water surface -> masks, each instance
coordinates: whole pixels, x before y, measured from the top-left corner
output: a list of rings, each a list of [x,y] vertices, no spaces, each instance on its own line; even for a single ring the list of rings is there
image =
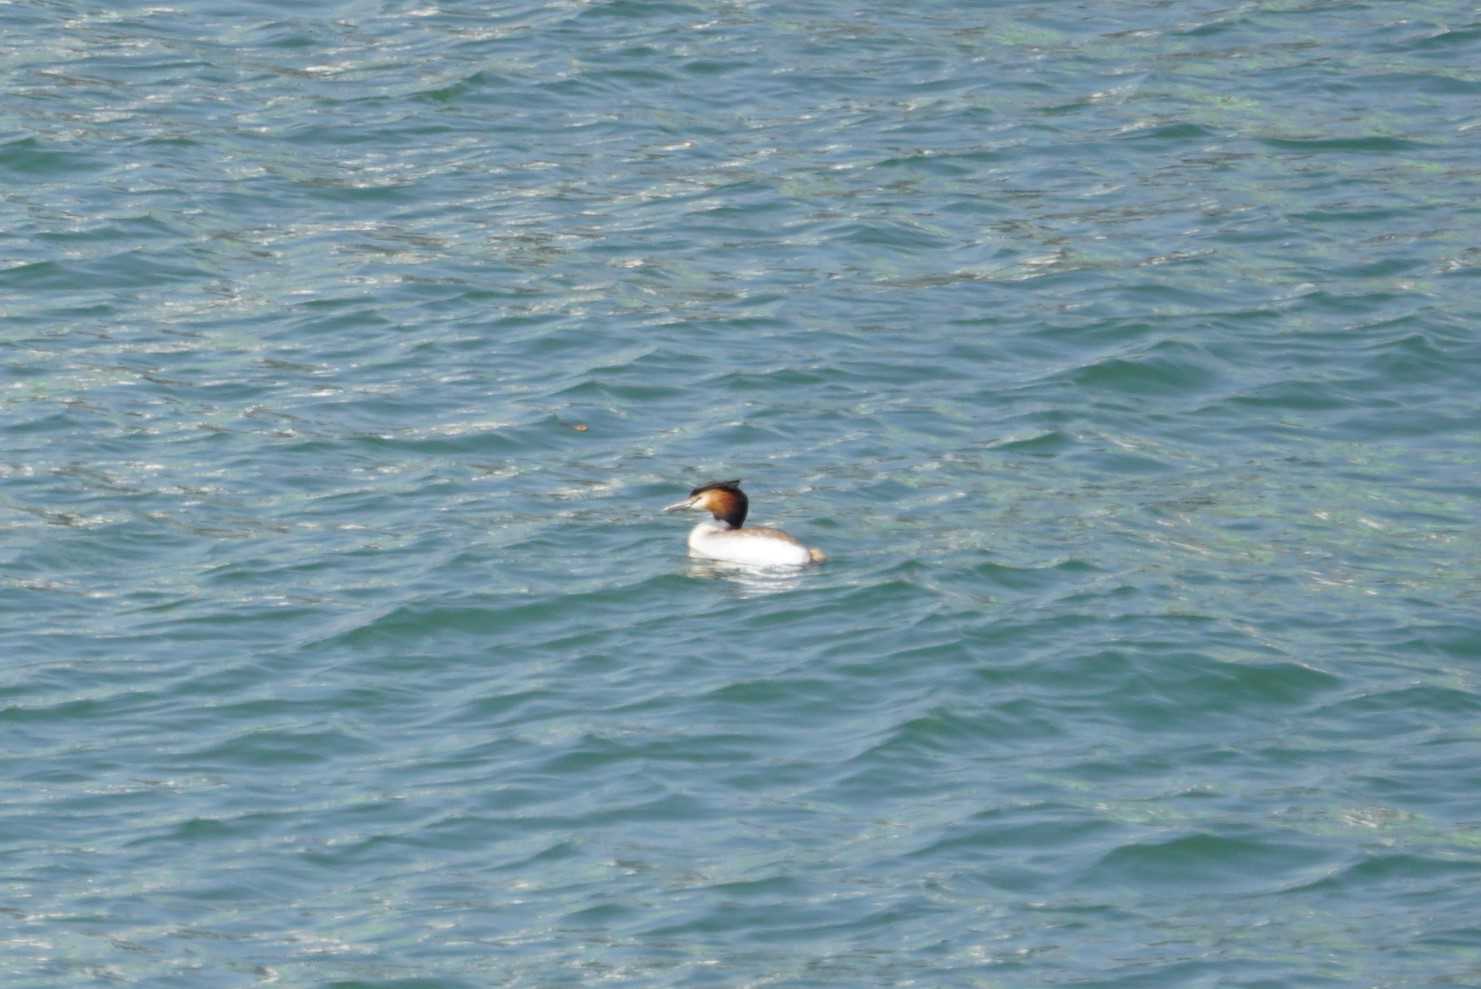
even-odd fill
[[[1478,535],[1481,19],[1455,3],[944,4],[681,2],[219,4],[162,5],[0,4],[0,336],[6,351],[0,386],[0,973],[6,986],[303,987],[664,986],[1461,986],[1481,983],[1481,715]],[[755,573],[685,559],[682,522],[658,512],[697,482],[744,477],[757,523],[781,524],[832,558],[806,573]]]

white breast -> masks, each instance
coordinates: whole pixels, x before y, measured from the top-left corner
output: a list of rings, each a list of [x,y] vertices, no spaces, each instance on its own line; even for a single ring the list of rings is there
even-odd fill
[[[689,533],[688,544],[691,554],[719,560],[754,565],[794,566],[808,564],[813,559],[808,549],[789,535],[773,529],[727,529],[722,523],[707,521],[699,524]]]

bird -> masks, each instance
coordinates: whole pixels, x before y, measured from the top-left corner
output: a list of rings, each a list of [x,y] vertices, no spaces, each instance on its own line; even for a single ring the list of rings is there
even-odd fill
[[[828,557],[819,549],[806,546],[788,533],[775,528],[762,527],[742,528],[750,505],[748,497],[740,488],[740,479],[710,482],[691,489],[687,498],[664,508],[664,512],[687,510],[709,512],[713,517],[697,524],[688,535],[688,547],[691,554],[712,559],[752,565],[799,566],[823,562]]]

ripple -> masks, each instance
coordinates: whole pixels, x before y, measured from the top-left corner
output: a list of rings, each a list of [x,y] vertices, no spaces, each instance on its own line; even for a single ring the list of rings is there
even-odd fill
[[[893,10],[821,2],[768,18],[745,6],[630,0],[621,3],[229,9],[216,2],[86,13],[37,4],[9,9],[0,266],[9,373],[0,395],[0,655],[0,817],[7,835],[7,976],[16,984],[475,985],[509,985],[1250,984],[1474,983],[1475,830],[1474,292],[1474,25],[1388,22],[1382,10],[1142,7],[1089,18],[976,4]],[[763,516],[826,546],[829,566],[780,576],[691,560],[663,506],[688,478],[746,476]]]
[[[1117,882],[1149,887],[1171,885],[1183,890],[1195,888],[1203,892],[1248,893],[1279,888],[1292,882],[1294,876],[1326,869],[1331,856],[1299,843],[1234,838],[1206,833],[1196,833],[1156,842],[1139,842],[1118,847],[1106,855],[1084,878],[1087,883]]]

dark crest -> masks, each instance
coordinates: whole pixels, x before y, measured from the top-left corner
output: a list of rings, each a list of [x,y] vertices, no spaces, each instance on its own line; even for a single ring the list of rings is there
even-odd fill
[[[692,489],[689,494],[691,498],[707,490],[722,490],[731,491],[737,493],[741,493],[739,486],[742,479],[736,479],[724,481],[712,481]]]

